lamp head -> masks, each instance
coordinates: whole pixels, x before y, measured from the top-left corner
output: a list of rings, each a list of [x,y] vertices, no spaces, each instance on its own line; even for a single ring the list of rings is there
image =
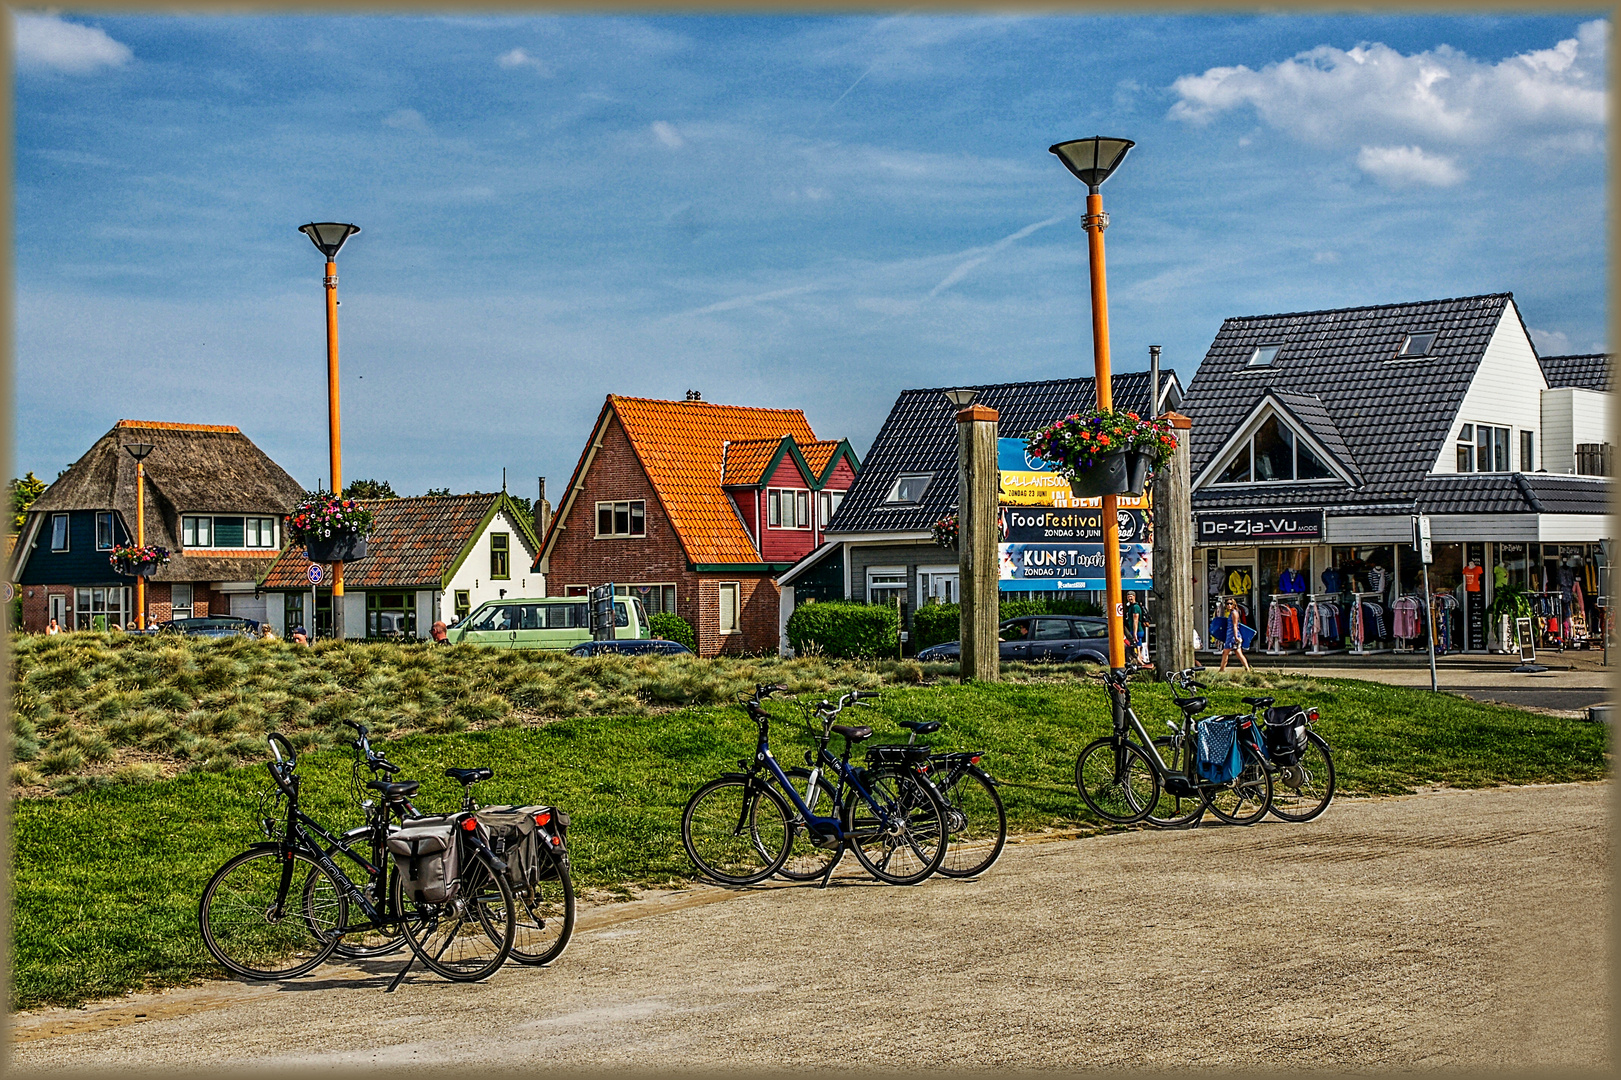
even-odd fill
[[[942,392],[952,405],[959,409],[967,407],[978,397],[979,389],[950,389]]]
[[[329,259],[333,259],[350,236],[361,232],[359,226],[345,223],[325,222],[317,223],[312,222],[299,227],[299,231],[307,235],[315,246]]]
[[[1075,176],[1088,186],[1089,192],[1096,193],[1099,187],[1115,170],[1135,143],[1131,140],[1098,136],[1055,144],[1048,149],[1057,156]]]
[[[152,452],[154,448],[153,444],[141,442],[123,444],[123,448],[138,462],[141,461]]]

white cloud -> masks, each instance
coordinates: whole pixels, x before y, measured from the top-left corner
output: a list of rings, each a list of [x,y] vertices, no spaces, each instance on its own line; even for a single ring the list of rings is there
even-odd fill
[[[1176,79],[1171,89],[1180,97],[1168,114],[1173,118],[1201,125],[1226,112],[1252,107],[1266,125],[1322,145],[1402,141],[1481,146],[1499,143],[1507,134],[1570,143],[1572,132],[1592,134],[1607,122],[1606,68],[1609,22],[1600,19],[1580,25],[1576,36],[1547,49],[1522,53],[1491,65],[1445,45],[1410,56],[1379,43],[1361,45],[1348,51],[1324,45],[1254,71],[1244,66],[1215,68]]]
[[[429,126],[423,117],[417,110],[406,108],[395,111],[382,119],[382,125],[392,128],[425,132],[429,130]]]
[[[964,278],[975,268],[1014,243],[1044,228],[1063,220],[1069,215],[1059,215],[1027,226],[986,247],[973,251],[970,257],[961,262],[944,278],[931,289],[927,296],[931,299]]]
[[[104,68],[121,67],[132,59],[132,51],[100,29],[66,21],[55,15],[18,15],[15,19],[15,55],[20,68],[50,69],[71,74],[88,74]]]
[[[530,56],[523,48],[514,48],[497,58],[498,65],[504,68],[512,69],[527,67],[542,75],[550,76],[552,72],[546,64],[538,58]]]
[[[1439,187],[1453,186],[1462,181],[1466,175],[1456,164],[1453,158],[1432,155],[1415,146],[1381,147],[1363,146],[1358,153],[1357,164],[1364,172],[1391,186],[1406,186],[1416,184]]]
[[[1527,328],[1539,355],[1546,356],[1572,355],[1574,351],[1571,347],[1570,338],[1564,332]]]
[[[653,133],[662,144],[673,149],[682,147],[685,141],[676,129],[668,123],[663,121],[656,121],[651,126]]]

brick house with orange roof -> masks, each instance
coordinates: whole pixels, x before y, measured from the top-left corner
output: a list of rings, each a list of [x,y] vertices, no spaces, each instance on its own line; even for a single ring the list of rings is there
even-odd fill
[[[693,396],[678,402],[608,395],[543,541],[534,569],[545,574],[549,596],[584,595],[592,586],[613,583],[618,593],[638,596],[649,614],[670,610],[695,626],[699,654],[777,651],[780,634],[778,592],[773,577],[821,544],[824,526],[853,482],[861,464],[846,440],[818,440],[801,410],[720,405]]]

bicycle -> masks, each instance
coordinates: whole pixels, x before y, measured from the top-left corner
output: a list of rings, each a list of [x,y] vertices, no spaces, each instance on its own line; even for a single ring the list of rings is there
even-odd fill
[[[1114,732],[1085,746],[1076,760],[1076,788],[1090,810],[1113,824],[1131,824],[1145,820],[1160,827],[1194,824],[1206,809],[1229,824],[1252,824],[1265,816],[1272,798],[1272,774],[1266,768],[1253,717],[1210,717],[1205,720],[1233,720],[1244,766],[1236,777],[1223,782],[1207,782],[1198,776],[1195,750],[1198,732],[1192,715],[1208,703],[1202,698],[1179,700],[1184,713],[1181,729],[1170,723],[1175,735],[1152,740],[1131,707],[1128,670],[1108,670],[1103,677],[1111,699]],[[1158,751],[1166,747],[1172,751],[1172,763],[1168,764]],[[1171,800],[1163,809],[1160,804],[1162,794]],[[1190,811],[1182,803],[1198,801]],[[1245,698],[1246,703],[1272,700]],[[1192,671],[1177,674],[1192,678]]]
[[[787,691],[785,686],[759,685],[743,705],[759,732],[753,761],[739,760],[740,772],[729,772],[697,789],[682,814],[682,844],[698,871],[723,884],[750,885],[766,879],[785,865],[800,830],[811,847],[827,852],[821,880],[824,887],[844,847],[849,847],[872,877],[893,884],[917,884],[934,873],[944,859],[947,847],[946,809],[935,792],[913,772],[895,767],[855,768],[848,763],[853,746],[871,736],[871,727],[838,725],[833,721],[846,706],[877,694],[858,691],[842,696],[836,706],[824,700],[812,713],[822,720],[821,733],[811,732],[815,745],[806,791],[832,794],[829,810],[840,807],[839,816],[818,814],[800,795],[772,753],[769,740],[771,716],[761,702],[773,693]],[[826,747],[835,732],[845,739],[842,755],[833,755]]]
[[[1007,832],[1005,810],[994,780],[979,765],[984,751],[934,752],[931,746],[927,759],[927,775],[948,808],[949,854],[937,872],[948,877],[970,877],[985,872],[996,862],[1005,847]],[[932,734],[942,727],[941,721],[900,721],[899,726],[910,731],[907,746],[914,746],[919,736]]]
[[[504,878],[504,864],[489,851],[470,816],[456,815],[451,841],[467,845],[449,896],[439,903],[404,899],[403,880],[391,858],[369,863],[301,809],[296,753],[286,737],[272,732],[267,738],[275,760],[266,763],[286,813],[283,822],[262,818],[270,837],[228,860],[209,880],[199,901],[199,925],[206,949],[226,969],[247,979],[284,980],[308,973],[334,953],[345,936],[402,933],[414,953],[430,969],[453,981],[476,981],[492,974],[505,960],[512,943],[514,919],[513,896]],[[373,781],[365,785],[381,793],[386,807],[370,824],[388,843],[390,817],[401,812],[396,806],[418,790],[417,781]],[[390,883],[386,896],[369,897],[334,861],[321,840],[362,866],[370,883],[381,877]],[[351,925],[351,906],[364,917]],[[433,820],[417,817],[414,826]]]

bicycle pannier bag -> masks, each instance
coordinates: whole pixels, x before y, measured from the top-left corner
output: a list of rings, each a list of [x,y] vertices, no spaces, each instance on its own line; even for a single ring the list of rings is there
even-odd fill
[[[1265,715],[1265,746],[1268,757],[1277,764],[1286,766],[1296,764],[1306,745],[1307,724],[1304,711],[1296,706],[1268,708]]]
[[[1242,750],[1237,738],[1237,717],[1214,717],[1199,722],[1197,726],[1197,770],[1201,780],[1208,783],[1226,783],[1237,777],[1243,768]]]
[[[567,815],[553,807],[542,805],[525,806],[490,806],[477,811],[477,817],[490,831],[492,849],[508,863],[508,880],[514,889],[527,889],[537,880],[556,877],[556,863],[569,866],[563,836],[568,824]],[[545,851],[550,851],[553,858],[547,858]]]
[[[388,837],[387,844],[401,878],[403,895],[406,899],[427,903],[441,903],[454,896],[458,872],[458,849],[457,824],[454,818],[438,817],[412,820]]]

